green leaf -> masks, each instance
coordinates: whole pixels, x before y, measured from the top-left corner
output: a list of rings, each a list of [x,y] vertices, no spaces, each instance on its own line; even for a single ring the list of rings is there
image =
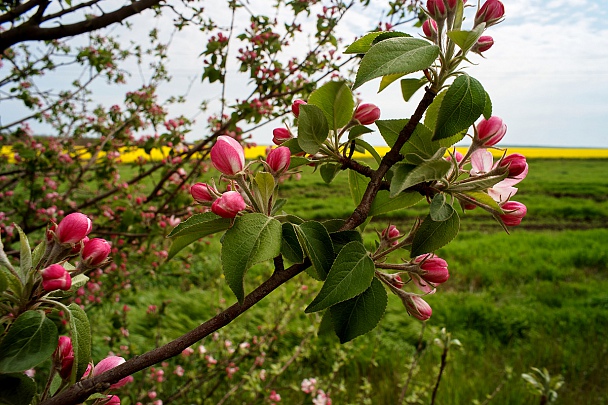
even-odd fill
[[[459,232],[460,220],[458,215],[452,207],[453,213],[446,221],[433,221],[430,215],[426,217],[414,236],[411,251],[411,256],[413,257],[432,252],[448,244]]]
[[[311,161],[308,159],[304,157],[298,156],[292,156],[290,162],[289,170],[291,170],[310,163]]]
[[[373,130],[365,126],[361,125],[356,125],[349,130],[349,135],[348,139],[351,140],[358,138],[360,136],[365,135],[363,134],[374,132]]]
[[[419,79],[402,79],[400,83],[401,85],[401,90],[404,101],[408,102],[415,93],[423,86],[429,81],[425,78]]]
[[[492,115],[492,102],[490,97],[488,93],[486,91],[485,93],[485,99],[486,97],[484,108],[483,115],[486,120],[490,119]]]
[[[35,267],[38,265],[46,249],[46,238],[43,238],[43,241],[36,246],[32,253],[32,266]]]
[[[335,130],[345,126],[352,118],[354,110],[354,102],[352,93],[348,86],[342,81],[338,82],[328,82],[313,92],[308,99],[308,104],[316,105],[322,110],[331,128]]]
[[[367,34],[350,45],[347,48],[344,52],[346,54],[363,54],[369,51],[370,48],[375,44],[377,39],[382,40],[383,36],[386,39],[391,37],[395,37],[399,36],[404,37],[411,37],[411,35],[405,33],[399,32],[389,32],[376,31]],[[391,36],[385,35],[387,34],[391,34]]]
[[[427,110],[424,121],[424,126],[428,128],[435,128],[441,104],[446,94],[447,90],[445,90],[437,95],[432,103]],[[453,145],[463,139],[467,132],[468,128],[455,135],[438,141],[440,147],[449,147]]]
[[[326,229],[321,223],[314,221],[307,221],[295,227],[298,238],[306,256],[310,258],[312,265],[318,279],[325,280],[334,260],[334,255],[333,244],[329,234]]]
[[[58,334],[57,329],[54,323],[44,316],[42,312],[29,310],[23,313],[17,318],[0,344],[0,373],[6,373],[21,372],[31,368],[39,364],[51,356],[58,344]]]
[[[25,282],[28,274],[32,267],[32,259],[31,250],[28,238],[19,226],[15,224],[15,228],[16,228],[19,234],[20,238],[20,267],[19,274],[21,278],[22,282]]]
[[[329,234],[331,235],[332,233],[339,232],[342,227],[344,226],[345,222],[345,220],[341,219],[329,219],[331,220],[326,220],[322,222],[322,224]]]
[[[331,316],[336,334],[339,338],[341,343],[345,343],[374,329],[381,319],[385,311],[388,301],[387,292],[380,281],[374,278],[370,286],[361,294],[348,300],[335,305],[330,308]]]
[[[382,76],[393,74],[406,74],[425,69],[431,66],[439,55],[439,48],[425,40],[414,38],[406,38],[400,37],[385,40],[376,44],[366,53],[361,62],[357,75],[354,86],[356,88],[369,81]]]
[[[405,75],[406,74],[400,73],[396,73],[398,74],[394,74],[383,76],[382,77],[379,87],[378,94],[382,91],[392,83],[394,82]]]
[[[382,158],[380,156],[374,147],[370,144],[362,139],[356,139],[355,141],[356,145],[358,145],[362,147],[373,156],[379,166],[380,163]]]
[[[271,173],[263,172],[258,172],[255,177],[255,184],[254,193],[258,196],[260,200],[261,206],[264,210],[267,210],[275,189],[275,182],[274,178]]]
[[[300,107],[300,114],[298,120],[298,135],[297,139],[299,145],[302,150],[310,154],[314,154],[318,152],[320,147],[327,138],[329,133],[329,128],[327,120],[323,111],[318,107],[314,105],[302,104]]]
[[[282,223],[282,237],[281,254],[288,260],[293,263],[304,263],[304,253],[302,248],[298,240],[296,232],[293,224],[289,223]]]
[[[334,253],[337,254],[349,243],[354,241],[363,244],[363,240],[360,232],[353,230],[347,230],[345,231],[339,231],[331,233],[330,234],[334,249]]]
[[[9,286],[9,280],[7,276],[6,274],[5,276],[4,270],[0,269],[0,293],[1,293],[7,290]]]
[[[322,178],[326,184],[330,184],[338,173],[341,171],[341,164],[333,163],[327,163],[320,166],[320,173]]]
[[[355,205],[358,206],[361,201],[366,189],[370,179],[366,177],[353,170],[349,170],[349,185],[350,189],[351,197]]]
[[[471,126],[484,111],[485,103],[485,91],[480,83],[469,75],[463,74],[457,78],[448,89],[439,109],[435,131],[433,140],[438,140],[450,137],[456,135],[461,131],[466,130]]]
[[[401,149],[400,153],[404,155],[404,163],[419,164],[425,159],[432,157],[441,147],[438,141],[432,141],[432,131],[423,124],[418,124],[410,138]],[[380,120],[376,122],[381,134],[388,145],[392,147],[396,141],[402,128],[410,121],[406,119],[398,120]]]
[[[89,321],[85,311],[78,305],[73,303],[68,306],[70,313],[70,324],[71,336],[74,353],[74,364],[70,381],[74,383],[79,380],[84,374],[91,359],[91,331]]]
[[[228,229],[231,223],[230,219],[222,218],[211,212],[200,214],[196,214],[180,224],[167,236],[173,239],[172,244],[169,251],[168,258],[169,259],[176,255],[181,250],[192,243],[203,237]]]
[[[390,186],[390,196],[392,197],[397,195],[404,190],[412,186],[425,182],[436,180],[442,180],[451,168],[451,163],[446,160],[442,157],[445,152],[445,148],[440,148],[435,155],[429,159],[424,161],[418,165],[404,164],[398,164],[393,167],[393,177]]]
[[[374,274],[375,268],[373,260],[370,258],[363,244],[359,242],[350,242],[342,249],[336,258],[319,293],[305,311],[306,313],[317,312],[354,297],[367,289],[371,284]]]
[[[289,148],[292,156],[292,163],[294,159],[294,155],[295,155],[304,151],[299,146],[298,140],[297,138],[293,138],[281,143],[281,146],[285,146]]]
[[[324,312],[317,332],[317,336],[336,336],[332,333],[334,330],[333,325],[331,317],[331,314],[329,310],[328,310]]]
[[[414,205],[423,199],[423,196],[416,192],[403,192],[392,198],[389,195],[389,191],[385,190],[380,190],[372,203],[369,216],[375,216],[398,210],[410,207]]]
[[[22,373],[16,373],[12,374],[0,375],[0,404],[7,405],[29,405],[32,401],[36,392],[36,384],[33,379]]]
[[[471,31],[452,30],[447,33],[448,37],[454,41],[460,48],[463,52],[464,55],[470,50],[472,46],[476,44],[478,40],[482,35],[485,29],[485,22],[478,25]]]
[[[439,193],[434,196],[431,202],[430,207],[430,216],[433,221],[444,221],[450,218],[455,211],[451,205],[446,201],[446,197],[444,193]]]
[[[483,192],[467,192],[466,195],[472,198],[477,201],[478,201],[499,212],[502,211],[502,210],[496,201],[491,197],[487,194]]]
[[[227,283],[241,304],[245,296],[244,287],[244,277],[247,270],[255,264],[271,259],[279,255],[281,251],[282,232],[281,223],[275,219],[259,213],[252,213],[235,218],[234,225],[224,234],[221,252],[222,266]]]

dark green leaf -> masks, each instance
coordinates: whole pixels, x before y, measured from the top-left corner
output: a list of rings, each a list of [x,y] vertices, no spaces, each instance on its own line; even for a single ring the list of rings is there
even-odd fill
[[[491,99],[488,93],[486,91],[485,94],[486,99],[484,108],[483,115],[486,120],[490,119],[492,115],[492,104]]]
[[[289,223],[282,223],[282,236],[283,236],[281,248],[281,254],[288,260],[293,263],[303,263],[304,259],[304,253],[302,248],[298,240],[296,232],[293,224]]]
[[[349,135],[348,139],[351,140],[358,138],[360,136],[365,135],[363,134],[374,132],[373,130],[362,125],[356,125],[349,130]]]
[[[430,216],[433,221],[444,221],[450,218],[455,212],[452,206],[446,201],[446,197],[444,193],[439,193],[434,196],[431,202],[430,207]]]
[[[310,154],[314,154],[318,152],[320,147],[327,138],[329,131],[328,123],[324,113],[320,108],[314,105],[308,105],[302,104],[300,107],[300,114],[298,120],[298,135],[297,139],[299,145],[302,150]]]
[[[25,282],[28,274],[32,267],[32,261],[31,250],[28,238],[19,226],[15,225],[16,228],[20,236],[20,269],[19,273],[22,281]]]
[[[321,223],[314,221],[307,221],[295,227],[298,239],[305,252],[306,256],[310,258],[312,265],[318,279],[325,280],[334,260],[334,254],[333,245],[329,234],[326,229]]]
[[[382,39],[383,34],[385,39],[390,38],[390,36],[387,37],[386,34],[393,34],[393,36],[398,36],[411,37],[411,35],[405,33],[397,32],[392,32],[388,33],[380,31],[376,31],[367,34],[350,45],[347,48],[344,52],[346,54],[364,54],[376,43],[376,39]]]
[[[228,229],[231,223],[230,219],[220,217],[210,212],[200,214],[196,214],[178,225],[168,236],[173,239],[168,255],[168,259],[172,258],[176,254],[185,247],[203,237]]]
[[[304,157],[296,156],[292,156],[290,160],[290,164],[289,169],[291,170],[298,167],[309,164],[311,161],[308,159]]]
[[[390,196],[393,197],[410,187],[421,183],[436,180],[442,180],[451,168],[451,163],[442,158],[446,148],[442,148],[437,151],[435,155],[429,159],[424,161],[417,166],[408,164],[398,164],[393,167],[393,175],[390,186]]]
[[[355,206],[358,206],[361,201],[365,191],[369,182],[369,178],[366,177],[353,170],[349,170],[349,184],[351,196]]]
[[[317,312],[354,297],[367,289],[371,283],[374,275],[375,267],[373,262],[363,244],[359,242],[351,242],[344,246],[336,258],[319,293],[305,311],[306,313]]]
[[[403,192],[392,198],[389,195],[389,191],[385,190],[380,190],[377,194],[371,206],[369,216],[375,216],[398,210],[410,207],[414,205],[423,199],[422,195],[416,192]]]
[[[327,163],[320,166],[320,172],[321,176],[325,183],[330,184],[338,173],[341,171],[341,165],[336,163]]]
[[[259,213],[251,213],[236,218],[233,225],[225,234],[223,238],[221,254],[222,265],[225,277],[228,284],[241,304],[245,295],[243,282],[246,271],[255,264],[274,258],[280,254],[282,242],[282,232],[281,223],[275,219]]]
[[[289,148],[292,156],[292,161],[294,158],[293,156],[304,151],[300,147],[297,138],[293,138],[281,143],[281,146],[285,146]]]
[[[39,364],[51,356],[58,344],[58,334],[57,329],[54,323],[44,316],[42,312],[29,310],[23,313],[17,318],[0,344],[0,373],[9,373],[25,371]]]
[[[374,329],[381,319],[385,311],[388,300],[387,294],[385,289],[380,281],[374,278],[370,286],[362,294],[343,302],[336,304],[330,308],[331,316],[335,331],[339,338],[341,343],[345,343]]]
[[[400,37],[388,39],[373,46],[362,59],[357,75],[354,86],[355,89],[364,83],[379,77],[392,74],[406,74],[425,69],[431,66],[439,55],[439,48],[435,45],[421,39]]]
[[[330,233],[330,237],[331,237],[334,249],[334,253],[337,254],[341,251],[344,246],[351,242],[355,241],[363,244],[363,240],[360,232],[353,230],[348,230],[344,231],[341,231]]]
[[[430,215],[426,217],[414,237],[411,252],[412,257],[418,256],[426,253],[430,253],[448,244],[458,234],[460,223],[459,215],[455,212],[445,221],[433,221]]]
[[[345,126],[352,118],[354,110],[354,102],[352,92],[344,82],[328,82],[313,92],[308,99],[308,104],[315,105],[321,109],[325,115],[327,122],[332,129],[337,129]]]
[[[470,76],[463,74],[457,78],[448,89],[439,109],[433,140],[438,140],[451,137],[470,127],[484,111],[486,97],[486,93],[481,84],[475,79]]]
[[[452,30],[447,33],[448,37],[454,41],[454,43],[460,47],[464,55],[470,50],[473,45],[475,45],[483,33],[485,29],[485,23],[478,24],[473,30],[469,31]]]
[[[408,102],[415,93],[423,86],[429,81],[425,78],[417,79],[402,79],[400,83],[401,85],[401,90],[404,101]]]
[[[88,318],[84,310],[81,309],[79,305],[72,303],[68,307],[70,311],[70,322],[71,336],[74,353],[74,364],[72,369],[71,382],[74,383],[80,379],[86,370],[90,360],[91,360],[91,331]]]
[[[0,375],[0,404],[5,405],[29,405],[32,401],[36,392],[36,384],[33,379],[22,373],[16,373],[12,374]]]

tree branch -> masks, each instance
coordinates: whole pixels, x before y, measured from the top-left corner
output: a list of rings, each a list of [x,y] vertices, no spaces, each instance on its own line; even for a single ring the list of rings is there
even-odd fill
[[[114,23],[122,21],[127,18],[160,4],[164,0],[139,0],[114,11],[97,17],[72,24],[48,28],[42,28],[31,19],[24,23],[16,27],[0,33],[0,53],[18,43],[37,40],[53,40],[77,35],[89,32],[106,27]],[[41,1],[36,4],[45,3],[45,1]]]
[[[17,18],[33,8],[44,2],[44,0],[31,0],[23,3],[16,7],[12,8],[8,11],[0,16],[0,24],[11,21],[13,21]]]

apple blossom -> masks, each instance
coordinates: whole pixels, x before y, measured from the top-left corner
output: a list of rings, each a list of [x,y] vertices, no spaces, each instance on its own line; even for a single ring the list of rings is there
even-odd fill
[[[280,174],[289,168],[291,159],[291,152],[289,148],[285,146],[281,146],[274,149],[269,152],[266,161],[271,170],[273,174]]]
[[[358,106],[354,114],[354,119],[358,121],[362,125],[369,125],[373,123],[380,118],[381,113],[379,108],[375,104],[365,103],[367,104],[362,104]]]
[[[238,192],[234,191],[229,191],[224,193],[217,199],[213,203],[211,207],[212,212],[224,218],[234,218],[238,213],[246,208],[245,202],[242,196]]]
[[[84,244],[84,248],[82,250],[82,259],[85,264],[90,267],[95,267],[99,266],[105,262],[111,250],[111,246],[110,243],[103,239],[99,238],[94,238],[89,240]]]
[[[121,357],[117,356],[109,356],[99,362],[93,369],[92,374],[93,377],[103,374],[105,372],[122,364],[125,363],[125,359]],[[111,385],[109,388],[113,389],[122,387],[128,383],[133,381],[133,376],[128,376]]]
[[[218,137],[216,142],[211,149],[210,156],[213,166],[219,171],[226,175],[234,175],[243,170],[245,163],[244,151],[243,148],[239,142],[233,138],[225,135],[223,135]]]
[[[508,201],[501,206],[504,214],[499,215],[505,225],[510,226],[516,226],[520,224],[522,220],[527,214],[527,207],[523,204],[519,202],[515,201]]]
[[[55,234],[60,243],[65,244],[71,244],[79,242],[87,236],[92,231],[92,222],[86,215],[76,212],[68,215],[60,222],[56,229]]]
[[[483,119],[476,125],[476,135],[474,139],[481,147],[488,147],[496,145],[503,138],[507,131],[507,127],[501,118],[496,116],[491,116],[488,120]]]
[[[72,282],[70,275],[66,269],[62,266],[58,264],[53,264],[41,271],[42,279],[42,285],[44,290],[48,292],[58,290],[62,290],[66,291],[70,289]]]

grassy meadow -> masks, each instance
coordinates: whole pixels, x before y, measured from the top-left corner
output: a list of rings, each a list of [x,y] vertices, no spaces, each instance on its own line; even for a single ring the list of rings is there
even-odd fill
[[[530,373],[530,367],[547,368],[551,375],[563,375],[566,384],[558,391],[558,404],[608,404],[608,180],[608,159],[531,159],[529,174],[514,199],[528,205],[528,216],[508,236],[493,219],[478,209],[462,215],[461,231],[456,240],[436,253],[448,261],[452,278],[427,299],[434,311],[420,339],[422,324],[407,314],[398,298],[390,295],[386,315],[375,330],[341,347],[331,336],[314,336],[321,319],[303,313],[303,308],[318,292],[318,285],[304,273],[272,294],[251,311],[221,331],[221,336],[237,342],[257,334],[262,324],[281,324],[281,334],[267,356],[268,368],[286,364],[286,359],[294,358],[293,364],[276,379],[273,386],[287,404],[303,404],[298,387],[303,378],[316,377],[328,385],[333,382],[331,393],[334,405],[367,403],[376,404],[397,404],[417,349],[420,357],[413,371],[404,403],[427,404],[439,370],[441,350],[432,343],[440,328],[445,328],[463,344],[461,349],[452,348],[438,391],[437,405],[483,403],[487,395],[494,393],[493,404],[538,404],[538,399],[529,393],[520,373]],[[194,254],[193,267],[186,272],[179,266],[179,259],[161,266],[147,282],[143,279],[131,291],[124,291],[119,305],[128,304],[131,354],[138,354],[189,330],[235,301],[221,277],[219,237],[184,252]],[[284,210],[307,219],[346,217],[353,209],[345,173],[341,173],[330,186],[324,183],[318,173],[306,175],[299,181],[287,181],[279,191],[288,201]],[[365,241],[371,245],[376,233],[391,223],[405,231],[416,217],[425,214],[424,204],[374,219],[366,228]],[[93,336],[108,336],[116,325],[111,304],[93,309],[110,321],[95,323]],[[270,265],[258,265],[246,275],[248,292],[271,273]],[[146,308],[166,302],[165,318],[151,327]],[[190,403],[217,403],[222,396],[198,397]],[[235,385],[248,371],[243,369],[235,378]],[[242,403],[237,395],[225,403]],[[293,356],[297,344],[303,349]],[[309,286],[303,293],[300,285]]]

